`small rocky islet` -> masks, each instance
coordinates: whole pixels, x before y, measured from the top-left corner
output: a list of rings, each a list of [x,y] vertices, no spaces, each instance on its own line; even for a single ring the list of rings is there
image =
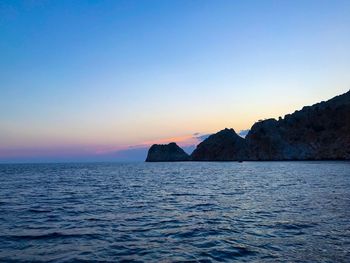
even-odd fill
[[[179,161],[189,161],[190,159],[189,155],[181,148],[175,143],[173,142],[166,145],[159,145],[155,144],[150,147],[146,161],[147,162],[160,162]]]
[[[279,119],[268,119],[256,122],[251,128],[249,132],[245,138],[240,137],[233,129],[224,129],[210,136],[198,145],[190,156],[175,143],[171,143],[166,145],[152,145],[148,152],[146,162],[177,161],[267,161],[290,160],[350,160],[350,90],[346,93],[335,97],[327,101],[304,107],[300,110]]]

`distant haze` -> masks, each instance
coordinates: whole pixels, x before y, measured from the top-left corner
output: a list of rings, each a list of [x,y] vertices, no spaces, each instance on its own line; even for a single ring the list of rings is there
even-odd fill
[[[142,160],[150,144],[175,141],[189,152],[206,136],[227,127],[239,131],[249,129],[256,120],[268,118],[277,118],[301,108],[346,92],[350,87],[350,1],[326,1],[320,0],[298,1],[214,1],[160,0],[156,1],[1,1],[0,6],[0,162]]]

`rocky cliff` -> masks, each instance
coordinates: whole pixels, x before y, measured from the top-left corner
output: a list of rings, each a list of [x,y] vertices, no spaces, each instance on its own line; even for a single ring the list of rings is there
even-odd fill
[[[160,145],[156,144],[152,145],[148,152],[146,162],[159,162],[180,161],[188,161],[189,159],[189,155],[175,143],[170,143],[166,145]]]
[[[206,139],[198,145],[191,155],[191,159],[194,161],[225,161],[238,160],[245,159],[247,155],[246,143],[244,139],[236,134],[236,132],[232,129],[226,129],[218,132],[218,133],[211,135]]]
[[[246,159],[257,160],[312,160],[335,159],[350,159],[350,91],[328,101],[305,107],[301,110],[288,115],[278,120],[270,119],[255,123],[246,137],[247,146],[250,151]]]
[[[225,129],[209,137],[198,145],[189,158],[194,161],[226,161],[249,160],[350,160],[350,91],[344,94],[327,101],[304,107],[300,111],[296,111],[292,114],[288,114],[283,118],[279,118],[279,120],[269,119],[255,123],[250,130],[245,139],[237,135],[233,129]],[[164,155],[163,159],[172,160],[168,155]],[[159,155],[158,159],[162,159],[162,154],[159,150]]]

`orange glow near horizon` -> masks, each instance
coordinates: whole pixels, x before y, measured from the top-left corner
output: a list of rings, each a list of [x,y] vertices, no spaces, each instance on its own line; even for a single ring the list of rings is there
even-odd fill
[[[154,144],[167,144],[173,142],[174,142],[182,146],[188,146],[193,145],[198,143],[198,139],[195,136],[191,135],[187,135],[183,136],[173,137],[159,139],[155,140],[146,141],[140,144],[143,145],[148,146]]]
[[[154,144],[167,144],[173,142],[177,143],[180,147],[196,145],[200,142],[198,138],[197,139],[195,135],[186,135],[182,136],[172,137],[158,139],[154,140],[145,141],[135,145],[113,146],[106,146],[98,147],[98,149],[94,151],[94,153],[99,155],[101,154],[105,154],[113,152],[121,151],[130,149],[145,148],[149,147]]]

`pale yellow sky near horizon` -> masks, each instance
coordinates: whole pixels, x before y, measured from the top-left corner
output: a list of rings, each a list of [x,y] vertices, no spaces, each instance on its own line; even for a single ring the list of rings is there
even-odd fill
[[[250,104],[240,104],[240,108],[231,107],[227,107],[226,115],[219,111],[209,109],[204,115],[197,117],[196,115],[184,116],[184,119],[172,118],[173,122],[164,126],[161,120],[164,116],[154,116],[145,122],[136,123],[132,130],[126,129],[118,135],[118,125],[109,127],[109,129],[103,130],[103,127],[92,127],[84,132],[83,128],[74,130],[68,129],[59,130],[55,132],[48,126],[48,130],[42,129],[33,129],[31,134],[28,135],[28,129],[25,130],[25,134],[21,134],[21,127],[18,127],[18,133],[12,135],[16,140],[9,139],[7,142],[2,142],[1,149],[11,149],[20,151],[27,148],[44,149],[67,149],[73,152],[77,149],[83,149],[88,152],[97,153],[101,153],[123,149],[133,146],[143,146],[155,143],[165,143],[174,141],[184,145],[197,144],[193,137],[193,133],[208,134],[214,133],[225,128],[234,128],[236,132],[250,128],[254,123],[260,119],[283,117],[286,114],[292,113],[296,110],[300,110],[304,106],[312,105],[321,101],[330,99],[335,96],[346,92],[348,90],[344,89],[339,91],[335,90],[323,91],[318,94],[314,94],[314,100],[299,96],[289,96],[282,93],[276,95],[268,101],[259,101],[258,99]],[[280,98],[287,98],[288,104],[285,103],[285,99]],[[129,138],[129,142],[126,142],[126,138]]]

